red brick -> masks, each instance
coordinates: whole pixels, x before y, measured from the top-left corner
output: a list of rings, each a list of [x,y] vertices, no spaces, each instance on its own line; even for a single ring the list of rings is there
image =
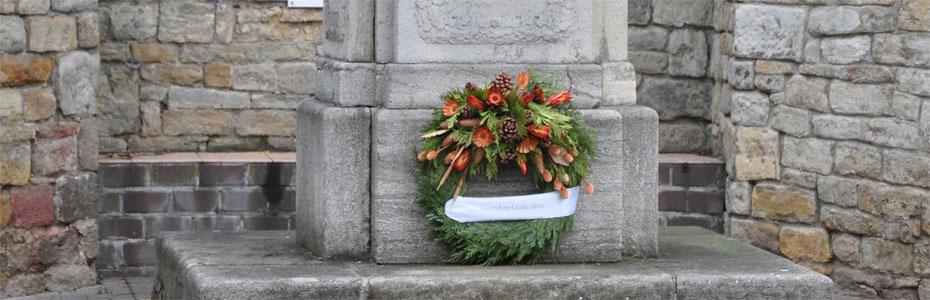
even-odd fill
[[[103,217],[98,219],[98,230],[99,238],[103,239],[112,238],[143,238],[143,219],[128,217],[118,216],[120,217]]]
[[[199,169],[200,181],[200,186],[242,186],[245,182],[246,165],[234,165],[212,164],[202,164]]]
[[[50,225],[54,222],[55,213],[54,202],[54,188],[46,185],[12,188],[12,208],[13,224],[17,227],[26,227]]]
[[[243,222],[246,230],[287,230],[288,228],[289,216],[251,216],[249,217],[244,217]]]
[[[128,242],[123,245],[123,257],[127,266],[147,266],[154,265],[156,261],[154,241],[141,241],[139,242]]]
[[[715,186],[721,183],[723,175],[722,165],[718,164],[676,164],[670,165],[671,173],[671,181],[672,185],[677,186],[689,187],[698,186]]]
[[[682,212],[687,211],[687,191],[663,191],[659,193],[658,202],[658,211],[677,211]]]
[[[127,213],[168,212],[170,209],[171,202],[170,199],[170,194],[165,192],[137,191],[124,192],[123,199],[123,211]]]

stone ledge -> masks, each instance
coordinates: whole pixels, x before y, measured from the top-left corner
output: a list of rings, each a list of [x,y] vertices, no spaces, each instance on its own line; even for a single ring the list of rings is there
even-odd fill
[[[291,231],[242,232],[238,233],[168,233],[158,241],[159,268],[153,295],[154,299],[172,299],[323,298],[327,299],[408,298],[600,298],[699,299],[704,298],[727,299],[761,298],[768,299],[829,299],[833,282],[827,277],[796,265],[785,259],[703,229],[681,227],[662,229],[659,236],[659,259],[630,259],[621,263],[599,264],[547,264],[532,266],[476,267],[469,266],[377,265],[370,262],[336,262],[320,260],[298,245]]]
[[[177,152],[155,155],[142,154],[138,155],[131,155],[128,157],[101,157],[97,160],[102,164],[154,163],[294,163],[296,160],[296,152],[215,152],[211,153],[203,152]]]

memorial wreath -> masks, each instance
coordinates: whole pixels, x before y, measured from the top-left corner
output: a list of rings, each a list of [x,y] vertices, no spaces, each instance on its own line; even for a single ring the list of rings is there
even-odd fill
[[[556,253],[561,234],[570,228],[575,202],[571,203],[570,212],[563,216],[547,218],[521,218],[518,211],[514,218],[496,219],[505,221],[460,222],[449,216],[447,210],[465,191],[467,178],[482,174],[492,181],[498,174],[499,168],[515,165],[524,176],[534,176],[541,191],[551,195],[556,201],[576,201],[579,188],[588,194],[593,193],[594,186],[588,179],[590,174],[589,163],[595,151],[595,135],[571,105],[572,93],[564,89],[551,75],[531,71],[518,73],[515,86],[509,74],[501,73],[490,83],[483,85],[468,83],[463,90],[453,90],[442,95],[443,107],[434,111],[434,120],[424,129],[422,150],[416,155],[424,168],[419,179],[418,202],[426,209],[426,218],[435,224],[434,235],[436,240],[448,244],[451,248],[450,263],[489,265],[535,263],[549,249]]]

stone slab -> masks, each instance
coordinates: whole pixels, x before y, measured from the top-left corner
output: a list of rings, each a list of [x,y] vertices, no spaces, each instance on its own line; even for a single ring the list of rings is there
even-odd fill
[[[239,232],[172,232],[162,235],[157,242],[158,270],[152,299],[405,299],[409,298],[458,299],[565,299],[569,298],[662,299],[830,299],[833,283],[829,278],[794,264],[783,258],[704,229],[688,227],[664,228],[659,235],[660,250],[658,259],[629,259],[620,263],[590,264],[544,264],[532,266],[511,266],[491,267],[419,265],[379,265],[369,262],[340,262],[324,261],[310,255],[294,242],[294,231]]]
[[[373,62],[374,58],[375,7],[377,0],[353,0],[351,1],[327,1],[324,11],[324,39],[320,51],[320,56],[337,59],[348,62]]]
[[[323,257],[360,258],[367,257],[369,250],[369,211],[371,112],[367,107],[337,107],[314,100],[306,100],[300,104],[298,114],[297,173],[297,222],[298,242],[317,255]]]
[[[440,102],[439,96],[451,89],[462,89],[467,82],[482,84],[489,82],[500,72],[507,72],[514,76],[517,72],[533,69],[545,71],[559,79],[569,89],[573,92],[573,103],[576,108],[592,108],[598,106],[601,101],[604,72],[601,65],[593,64],[560,65],[516,64],[386,64],[379,72],[378,80],[380,104],[388,108],[435,108]]]
[[[371,230],[373,259],[379,263],[439,263],[449,254],[444,245],[432,241],[429,230],[432,226],[423,216],[423,211],[416,203],[416,177],[419,172],[419,166],[415,159],[416,147],[422,126],[431,120],[431,110],[406,110],[380,109],[375,112],[373,120],[372,161],[372,187]],[[622,240],[621,233],[624,216],[621,195],[621,171],[624,160],[622,153],[622,127],[620,114],[611,110],[580,110],[582,115],[598,136],[597,156],[592,165],[592,181],[598,189],[593,196],[582,196],[571,231],[563,236],[557,256],[545,257],[545,261],[562,262],[603,262],[616,261],[621,258]],[[518,191],[527,185],[511,181],[506,189]],[[470,189],[471,193],[482,194],[480,183]],[[628,201],[639,201],[630,197]],[[656,223],[654,218],[648,222]]]
[[[650,108],[643,106],[619,106],[603,108],[617,111],[622,117],[622,137],[623,143],[622,148],[623,164],[622,169],[623,183],[621,187],[624,200],[623,205],[624,216],[623,220],[624,254],[639,257],[655,257],[657,252],[656,234],[657,230],[657,222],[658,192],[658,160],[658,114]]]
[[[393,30],[375,30],[380,34],[393,34],[393,39],[375,38],[380,42],[392,42],[387,53],[392,54],[391,62],[405,63],[594,63],[600,59],[603,46],[604,31],[603,24],[604,1],[577,0],[559,1],[525,0],[502,2],[490,0],[394,0],[392,19]],[[454,15],[469,16],[461,18],[449,18]],[[609,37],[625,39],[625,35]],[[513,14],[519,10],[522,14]]]
[[[317,57],[316,62],[321,71],[321,75],[316,83],[315,95],[319,100],[341,106],[374,106],[378,103],[377,96],[376,63],[352,63]]]

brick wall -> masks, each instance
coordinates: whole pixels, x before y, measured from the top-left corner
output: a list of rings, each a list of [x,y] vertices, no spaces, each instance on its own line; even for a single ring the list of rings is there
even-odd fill
[[[677,154],[666,154],[659,157],[659,170],[658,221],[660,226],[698,226],[723,233],[724,225],[723,219],[725,195],[724,187],[725,169],[723,162],[714,158]]]
[[[0,4],[0,297],[24,295],[45,291],[61,291],[96,284],[96,276],[93,263],[97,255],[96,212],[93,208],[97,198],[97,134],[95,126],[95,97],[99,61],[96,50],[98,43],[96,1],[2,0]]]
[[[715,68],[726,75],[717,92],[714,119],[729,173],[727,206],[729,234],[831,276],[844,295],[903,299],[930,298],[930,134],[930,9],[929,0],[825,1],[796,1],[765,4],[773,1],[717,1],[717,11],[724,12],[716,22],[721,55]]]
[[[100,174],[103,196],[98,204],[100,252],[96,267],[103,276],[124,275],[151,275],[155,261],[154,244],[159,233],[166,231],[213,231],[280,230],[294,229],[293,220],[295,202],[293,157],[282,160],[256,159],[257,154],[235,162],[218,162],[230,159],[208,160],[199,159],[195,153],[179,160],[178,156],[147,161],[106,160],[101,163]]]
[[[629,60],[635,67],[637,75],[637,103],[656,109],[660,118],[660,153],[713,153],[711,127],[712,92],[714,88],[714,75],[710,66],[717,63],[713,54],[720,49],[714,47],[717,36],[713,34],[712,22],[715,12],[714,0],[629,0],[628,6],[629,10]]]
[[[190,151],[294,150],[295,112],[298,102],[311,96],[317,75],[314,43],[321,38],[322,13],[321,9],[287,9],[285,1],[263,0],[210,1],[202,0],[127,1],[101,0],[99,9],[101,45],[100,141],[102,153]]]

